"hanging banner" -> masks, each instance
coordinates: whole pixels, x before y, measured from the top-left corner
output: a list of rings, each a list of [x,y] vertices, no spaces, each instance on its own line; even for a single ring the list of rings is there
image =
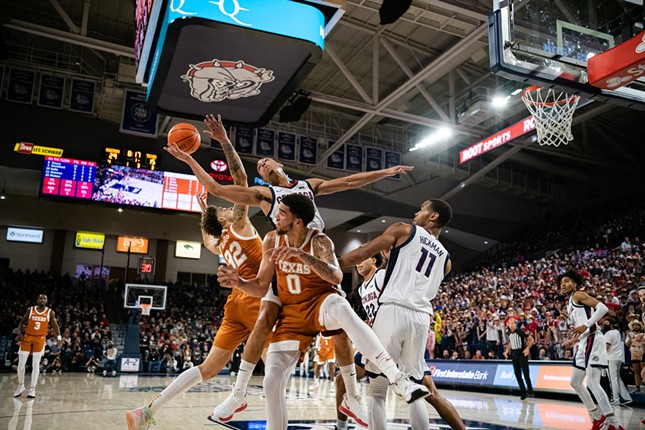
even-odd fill
[[[358,145],[349,144],[345,145],[346,149],[346,170],[357,172],[361,172],[363,169],[363,147]]]
[[[262,157],[267,157],[274,158],[275,136],[275,131],[263,128],[258,130],[257,142],[256,147],[256,155]]]
[[[9,71],[9,76],[6,100],[18,103],[27,104],[32,104],[32,99],[35,80],[36,72],[32,70],[19,69],[15,68],[11,68]]]
[[[41,72],[40,77],[40,85],[37,104],[39,106],[57,109],[61,109],[63,104],[63,99],[66,77],[54,75]]]
[[[71,111],[83,113],[93,113],[95,95],[96,83],[95,81],[72,78],[69,110]]]
[[[331,169],[344,170],[345,162],[345,150],[344,145],[335,150],[327,159],[327,167]],[[328,141],[328,148],[331,148],[335,143],[335,141]]]
[[[376,148],[366,147],[366,171],[370,171],[381,170],[383,165],[383,150]]]
[[[315,165],[317,161],[317,139],[312,137],[300,136],[299,161],[300,163],[310,165]]]
[[[387,168],[395,166],[400,165],[401,161],[401,153],[392,151],[385,151],[385,163],[384,168]],[[390,179],[400,180],[400,173],[393,176],[387,178]]]
[[[125,91],[120,132],[144,137],[157,138],[158,116],[146,105],[146,93],[126,89]]]
[[[278,132],[278,158],[282,160],[289,161],[295,161],[296,143],[296,134],[283,132]]]
[[[234,145],[235,149],[238,154],[243,154],[252,155],[253,151],[254,129],[252,128],[241,127],[237,127],[235,132],[235,136]]]

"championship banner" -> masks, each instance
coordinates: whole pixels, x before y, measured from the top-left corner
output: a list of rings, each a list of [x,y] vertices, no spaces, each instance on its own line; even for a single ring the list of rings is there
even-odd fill
[[[69,104],[69,110],[74,112],[87,113],[93,113],[94,102],[95,96],[96,82],[94,81],[72,78],[70,99]]]
[[[256,155],[262,157],[274,157],[275,137],[275,131],[263,128],[258,130],[257,142],[256,147]]]
[[[59,76],[41,72],[40,77],[40,85],[37,104],[39,106],[56,109],[61,109],[63,104],[63,98],[66,79],[64,76]]]
[[[238,154],[244,154],[251,155],[253,152],[254,128],[236,127],[235,135],[234,144],[235,149]]]
[[[387,168],[399,165],[401,164],[401,153],[393,151],[385,151],[385,163],[384,168]],[[387,178],[389,179],[400,180],[400,173],[395,175]]]
[[[63,155],[63,149],[59,148],[54,148],[34,145],[33,143],[24,142],[20,142],[15,144],[14,148],[14,152],[27,155],[38,155],[60,157]]]
[[[289,161],[295,161],[296,143],[296,134],[283,132],[278,132],[278,158],[282,160]]]
[[[372,171],[381,170],[383,165],[383,150],[376,148],[366,147],[366,171],[368,172]]]
[[[149,108],[146,103],[146,93],[125,89],[122,117],[120,132],[144,137],[157,138],[158,120],[158,115]]]
[[[300,136],[299,161],[299,163],[310,165],[316,165],[317,161],[317,139],[312,137]]]
[[[10,68],[9,73],[8,85],[6,99],[8,101],[25,104],[32,104],[32,99],[35,80],[36,72],[32,70],[19,69],[15,68]]]
[[[344,145],[335,150],[327,159],[327,168],[338,170],[344,170],[345,166],[345,150]],[[328,143],[328,148],[332,147],[336,142],[330,140]]]
[[[356,145],[349,144],[345,145],[346,149],[346,170],[357,172],[361,172],[363,169],[363,147]]]

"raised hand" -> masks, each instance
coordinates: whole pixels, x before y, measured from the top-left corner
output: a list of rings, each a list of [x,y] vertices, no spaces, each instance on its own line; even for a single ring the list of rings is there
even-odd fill
[[[186,153],[179,149],[177,145],[174,143],[170,143],[162,149],[166,151],[179,160],[185,162],[186,164],[191,157],[190,154]]]
[[[207,202],[207,193],[203,192],[196,196],[199,205],[202,212],[205,213],[208,207]]]
[[[204,122],[209,129],[204,131],[205,134],[221,143],[222,143],[228,140],[228,137],[225,128],[222,123],[220,115],[218,113],[217,117],[211,114],[205,116]]]
[[[415,166],[398,165],[397,166],[393,166],[388,168],[384,170],[387,176],[393,176],[397,174],[406,174],[407,176],[407,172],[412,170]]]

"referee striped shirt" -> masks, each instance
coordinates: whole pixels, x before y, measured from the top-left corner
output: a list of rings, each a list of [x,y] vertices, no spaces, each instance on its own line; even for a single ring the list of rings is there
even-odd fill
[[[523,355],[522,352],[528,345],[528,335],[522,330],[518,328],[513,332],[509,332],[509,338],[511,346],[511,356],[514,358],[519,358]]]

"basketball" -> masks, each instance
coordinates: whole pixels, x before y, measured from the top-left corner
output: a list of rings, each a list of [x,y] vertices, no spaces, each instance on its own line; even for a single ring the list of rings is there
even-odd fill
[[[181,151],[191,154],[195,152],[199,148],[201,141],[199,131],[192,125],[188,123],[181,123],[172,127],[169,132],[167,138],[168,144],[176,144]]]

